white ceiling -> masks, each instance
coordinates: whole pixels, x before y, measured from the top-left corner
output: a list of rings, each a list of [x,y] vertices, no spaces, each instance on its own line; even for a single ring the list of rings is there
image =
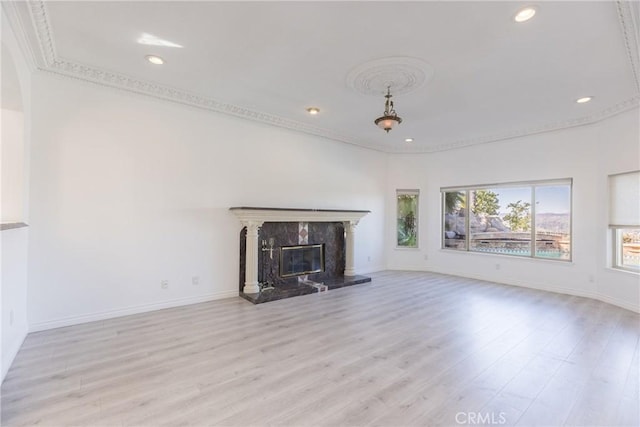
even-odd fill
[[[37,68],[292,129],[387,152],[431,152],[594,122],[637,106],[640,99],[637,4],[622,2],[537,2],[537,15],[530,21],[518,25],[512,18],[525,3],[517,2],[125,2],[34,2],[9,5],[9,16],[19,22]],[[353,88],[352,76],[362,71],[362,75],[398,83],[405,77],[425,77],[426,82],[412,81],[408,90],[393,97],[403,123],[387,134],[372,123],[385,110],[382,89],[374,96]],[[142,45],[135,41],[145,32],[177,44],[183,48]],[[144,60],[146,54],[156,54],[167,60],[164,66],[153,66]],[[322,114],[309,117],[304,108],[317,105]],[[575,104],[577,97],[595,96],[591,103]],[[373,61],[384,65],[383,69],[362,65]],[[413,143],[404,143],[406,137],[415,138]]]

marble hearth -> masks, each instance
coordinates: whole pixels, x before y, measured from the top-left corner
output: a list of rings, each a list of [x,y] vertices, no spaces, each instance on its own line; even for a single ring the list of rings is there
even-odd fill
[[[322,210],[279,208],[235,207],[230,209],[240,220],[243,226],[240,235],[240,253],[239,290],[242,297],[254,303],[259,303],[301,295],[320,292],[346,286],[368,282],[372,279],[365,276],[356,275],[354,261],[355,231],[358,221],[370,211],[350,210]],[[306,245],[321,245],[324,257],[323,270],[310,274],[283,278],[280,271],[281,248],[296,246],[306,247]]]

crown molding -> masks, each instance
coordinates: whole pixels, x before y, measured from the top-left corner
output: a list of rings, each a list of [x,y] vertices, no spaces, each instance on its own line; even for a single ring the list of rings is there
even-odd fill
[[[343,135],[330,130],[313,126],[297,121],[240,106],[221,102],[176,88],[101,69],[59,57],[56,52],[53,32],[49,22],[46,1],[27,1],[31,20],[41,53],[41,58],[36,62],[40,70],[67,77],[82,80],[103,86],[127,91],[181,104],[247,119],[269,125],[288,129],[366,148],[383,151],[383,146],[376,147],[349,135]]]
[[[16,35],[28,58],[38,70],[111,88],[121,90],[228,115],[357,146],[371,150],[389,153],[429,153],[456,149],[590,124],[638,107],[640,103],[640,69],[638,23],[635,17],[638,8],[630,2],[618,0],[616,6],[630,66],[634,76],[637,92],[635,96],[592,115],[484,136],[447,141],[424,147],[401,145],[391,147],[335,132],[331,130],[309,125],[305,123],[244,107],[222,102],[176,88],[101,69],[59,57],[56,52],[53,32],[49,22],[46,2],[42,0],[28,0],[24,2],[2,2],[3,10],[8,10],[7,16]],[[26,5],[27,13],[32,28],[28,30],[25,21],[25,15],[17,10],[17,4]],[[36,47],[40,55],[35,54]]]
[[[618,14],[618,18],[629,62],[630,68],[633,74],[637,92],[640,93],[640,45],[639,41],[640,35],[640,24],[638,21],[638,15],[640,8],[637,2],[621,1],[616,2]]]
[[[240,106],[222,102],[172,87],[97,68],[60,58],[56,58],[50,66],[41,70],[68,78],[77,79],[111,88],[123,90],[163,100],[242,118],[261,123],[321,137],[341,142],[360,146],[372,149],[376,148],[351,136],[340,134],[330,130],[313,126],[297,121]]]
[[[53,32],[49,22],[46,3],[45,1],[35,1],[27,0],[26,4],[28,5],[32,24],[38,44],[41,56],[38,61],[39,68],[45,68],[50,67],[56,62],[57,54],[55,48]]]
[[[527,128],[473,138],[454,140],[431,146],[428,151],[422,150],[412,150],[413,147],[406,145],[395,151],[395,153],[412,154],[438,152],[485,144],[544,133],[593,124],[614,116],[640,107],[640,94],[629,99],[605,109],[592,115],[561,121],[544,124]]]

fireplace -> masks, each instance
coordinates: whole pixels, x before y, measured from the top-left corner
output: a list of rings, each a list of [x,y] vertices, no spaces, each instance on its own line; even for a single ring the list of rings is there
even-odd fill
[[[356,210],[306,209],[282,208],[234,207],[229,210],[240,219],[243,227],[240,233],[239,293],[242,297],[255,304],[301,295],[320,293],[347,286],[370,282],[370,277],[356,275],[354,262],[355,230],[358,223],[369,211]]]
[[[281,247],[280,254],[280,277],[289,277],[322,272],[325,270],[325,244],[312,244],[310,245],[287,246]]]

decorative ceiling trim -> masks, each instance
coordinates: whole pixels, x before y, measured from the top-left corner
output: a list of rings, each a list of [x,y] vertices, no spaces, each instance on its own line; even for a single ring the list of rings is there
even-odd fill
[[[406,145],[402,147],[402,153],[413,154],[445,151],[455,149],[501,141],[555,131],[593,124],[614,116],[640,107],[640,95],[638,95],[590,116],[580,117],[568,120],[550,123],[519,130],[515,130],[476,138],[472,138],[450,141],[430,147],[430,151],[413,150],[411,146]]]
[[[46,1],[27,1],[33,26],[35,30],[45,67],[49,67],[55,64],[57,56],[53,39],[53,32],[49,24],[48,15],[46,9]]]
[[[221,102],[172,87],[138,79],[122,74],[96,68],[58,57],[55,48],[53,33],[49,23],[46,5],[44,1],[29,1],[31,19],[36,33],[42,56],[42,62],[41,70],[64,76],[83,80],[104,86],[119,89],[212,111],[263,123],[359,146],[382,151],[383,147],[374,147],[351,136],[345,135],[297,121],[251,109]]]
[[[7,13],[13,30],[25,32],[18,37],[26,41],[25,56],[31,55],[37,69],[68,78],[76,79],[104,86],[233,116],[265,124],[300,132],[377,151],[392,153],[430,153],[483,144],[594,123],[617,114],[636,108],[640,105],[640,95],[610,107],[593,115],[534,127],[478,137],[444,142],[436,145],[420,147],[399,144],[393,147],[367,141],[293,120],[235,105],[224,103],[179,89],[105,70],[100,69],[58,57],[55,48],[55,41],[48,17],[46,2],[42,0],[26,0],[28,11],[35,36],[30,38],[23,18],[13,13]],[[618,14],[630,62],[640,94],[638,46],[638,35],[637,28],[629,2],[617,1]],[[418,88],[432,76],[433,70],[428,64],[416,59],[420,64],[409,61],[400,67],[400,74],[404,73],[406,81],[406,93]],[[359,66],[349,74],[369,76],[369,80],[374,80],[376,69],[366,74],[366,67],[358,74]],[[387,69],[381,62],[378,75],[393,74],[393,67]],[[35,47],[26,48],[31,44],[38,44],[41,56],[36,55]],[[412,76],[417,71],[424,74],[424,79],[420,76]],[[382,78],[376,76],[375,81],[390,81]],[[389,61],[395,58],[387,58],[379,61]],[[369,88],[376,86],[370,82]]]
[[[616,4],[618,13],[618,17],[630,65],[637,91],[640,93],[640,52],[639,31],[640,31],[638,19],[638,7],[637,3],[633,5],[628,1],[617,1]]]
[[[128,91],[160,99],[187,105],[207,110],[243,118],[279,127],[323,137],[342,142],[357,145],[368,146],[350,136],[345,136],[329,130],[309,125],[301,122],[247,108],[221,102],[172,87],[138,79],[121,74],[104,70],[62,59],[57,57],[51,66],[43,70],[66,77],[78,79],[104,86]]]
[[[386,94],[388,86],[395,95],[410,93],[418,89],[433,77],[434,69],[431,65],[419,59],[410,57],[388,57],[366,62],[356,67],[349,72],[346,79],[347,86],[359,93],[378,96]]]

